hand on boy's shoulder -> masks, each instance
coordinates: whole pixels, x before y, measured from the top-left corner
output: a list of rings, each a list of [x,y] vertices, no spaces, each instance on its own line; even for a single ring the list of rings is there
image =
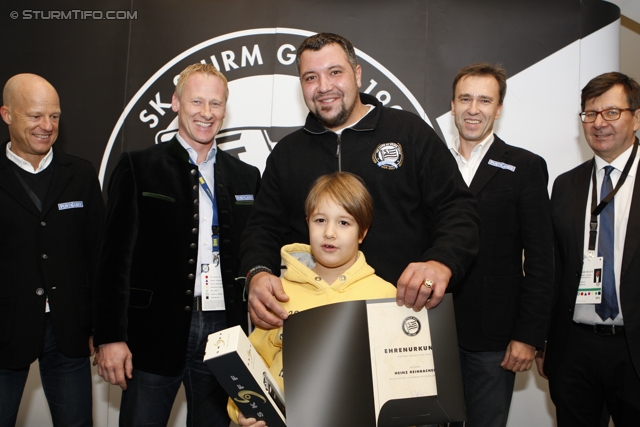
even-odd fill
[[[287,312],[278,302],[286,302],[290,299],[284,291],[281,280],[274,275],[267,272],[261,272],[252,277],[249,287],[248,305],[252,322],[258,327],[265,329],[274,329],[283,325],[283,319],[289,318]]]
[[[409,264],[398,280],[397,289],[396,301],[398,305],[403,305],[417,312],[425,308],[429,309],[437,306],[442,300],[452,275],[451,270],[445,265],[437,261],[430,260],[426,262],[418,262]]]

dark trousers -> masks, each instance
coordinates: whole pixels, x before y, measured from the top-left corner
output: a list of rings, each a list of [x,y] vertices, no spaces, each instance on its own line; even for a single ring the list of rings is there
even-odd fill
[[[43,389],[50,409],[53,425],[58,427],[69,427],[92,426],[92,391],[90,361],[89,357],[75,358],[67,357],[58,350],[50,320],[46,319],[45,344],[43,352],[39,359],[39,368]],[[19,369],[0,369],[0,427],[11,427],[15,425],[21,400],[28,375],[30,366]]]
[[[467,351],[460,348],[460,359],[467,415],[466,427],[506,427],[515,381],[515,373],[503,369],[500,365],[505,355],[505,351],[493,352],[479,352]],[[452,426],[462,426],[462,423],[456,423]]]
[[[226,409],[228,396],[203,361],[208,335],[216,331],[226,328],[226,316],[224,312],[193,312],[184,370],[177,376],[166,376],[149,373],[135,369],[135,353],[133,357],[134,368],[131,380],[127,380],[127,389],[122,394],[120,413],[120,427],[152,426],[163,427],[167,425],[175,398],[181,384],[184,384],[188,410],[187,417],[187,427],[207,426],[216,427],[228,427],[230,422]]]
[[[460,360],[463,382],[467,418],[467,422],[458,422],[447,424],[434,424],[421,427],[436,427],[448,425],[452,427],[506,427],[515,381],[515,373],[503,369],[499,366],[505,355],[505,351],[495,352],[473,352],[459,348]]]
[[[552,400],[556,407],[558,427],[600,427],[604,407],[608,410],[616,427],[637,427],[640,423],[640,378],[634,369],[630,356],[625,335],[600,335],[574,324],[571,329],[562,361],[553,374],[549,375],[549,387]]]

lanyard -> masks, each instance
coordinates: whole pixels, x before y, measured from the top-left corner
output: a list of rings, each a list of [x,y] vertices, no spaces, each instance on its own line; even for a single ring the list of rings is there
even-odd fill
[[[212,221],[212,252],[219,252],[219,227],[218,220],[217,203],[216,198],[208,185],[205,180],[198,167],[198,177],[199,183],[201,187],[210,199],[212,203],[213,210]],[[197,166],[190,157],[189,159],[190,163]]]
[[[638,141],[636,138],[636,141],[633,145],[632,153],[625,166],[614,190],[612,191],[596,206],[597,192],[596,168],[595,159],[593,160],[592,179],[591,215],[589,237],[589,251],[594,251],[597,237],[598,223],[597,217],[607,205],[608,203],[612,201],[615,195],[624,183],[628,175],[637,153],[638,147]]]

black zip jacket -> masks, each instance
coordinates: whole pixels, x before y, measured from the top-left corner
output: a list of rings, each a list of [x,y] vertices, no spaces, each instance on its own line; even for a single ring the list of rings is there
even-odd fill
[[[304,203],[311,185],[319,176],[340,170],[356,174],[364,180],[374,199],[374,220],[361,248],[378,275],[394,284],[410,262],[436,260],[448,266],[453,273],[452,283],[460,279],[476,254],[478,248],[479,224],[476,199],[467,187],[445,145],[427,123],[413,113],[383,107],[375,97],[360,93],[361,102],[376,106],[360,122],[338,135],[322,126],[310,112],[304,127],[283,138],[268,157],[259,195],[243,236],[241,274],[245,274],[252,268],[259,265],[267,266],[278,276],[280,268],[280,249],[284,244],[309,242],[304,210]]]

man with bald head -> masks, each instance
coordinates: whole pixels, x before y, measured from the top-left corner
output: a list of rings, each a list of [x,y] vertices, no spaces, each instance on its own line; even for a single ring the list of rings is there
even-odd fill
[[[0,150],[0,427],[15,425],[19,406],[31,363],[38,359],[43,387],[55,426],[92,426],[91,375],[89,357],[92,352],[92,284],[97,256],[97,246],[103,222],[104,206],[96,171],[89,162],[66,154],[55,147],[61,111],[57,92],[51,84],[41,77],[33,74],[19,74],[9,79],[4,88],[0,114],[8,127],[10,139]]]

